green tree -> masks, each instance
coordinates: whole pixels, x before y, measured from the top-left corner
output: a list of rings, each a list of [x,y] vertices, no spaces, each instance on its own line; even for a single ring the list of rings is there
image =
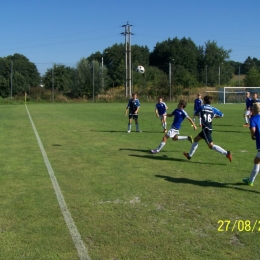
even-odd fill
[[[71,68],[63,65],[58,64],[54,64],[53,68],[48,69],[46,73],[44,74],[43,79],[43,83],[46,89],[52,89],[54,82],[54,89],[57,91],[64,92],[68,91],[73,88],[73,84],[74,80],[73,75],[74,77],[74,69]]]
[[[161,96],[165,98],[169,98],[170,89],[168,77],[168,75],[158,68],[157,67],[149,66],[151,67],[147,67],[145,73],[143,74],[137,73],[139,72],[134,72],[134,80],[133,82],[138,91],[138,93],[143,94],[150,96],[157,96],[155,97]]]
[[[7,56],[6,60],[7,58],[9,65],[13,60],[13,71],[19,72],[24,78],[26,82],[27,85],[34,86],[39,86],[40,82],[40,75],[35,64],[31,62],[24,56],[20,54],[15,54],[11,56]]]
[[[121,86],[125,84],[125,48],[124,44],[116,44],[111,47],[105,49],[103,53],[97,52],[91,55],[87,58],[90,62],[94,60],[98,61],[101,65],[102,61],[103,56],[103,70],[105,70],[104,75],[105,83],[105,89],[112,87],[116,87]],[[131,70],[135,70],[138,65],[142,65],[146,68],[149,64],[149,50],[147,46],[131,45]]]
[[[0,96],[4,98],[8,97],[10,93],[9,81],[7,80],[6,79],[4,76],[0,75]]]
[[[260,72],[259,68],[253,67],[249,70],[249,71],[247,75],[245,76],[244,81],[244,85],[247,87],[259,87],[260,85]]]
[[[258,62],[259,61],[255,58],[253,58],[253,59],[249,56],[244,62],[241,67],[241,73],[243,74],[247,74],[253,67],[257,67],[258,63],[260,65]]]
[[[106,73],[106,69],[101,67],[99,62],[95,60],[89,61],[89,59],[83,58],[78,62],[75,73],[75,77],[76,83],[72,91],[74,96],[81,96],[93,97],[94,93],[94,97],[99,94],[103,91],[103,82],[105,85]]]
[[[8,78],[10,78],[11,66],[11,62],[5,58],[0,58],[0,75],[4,77],[7,81]]]
[[[12,95],[16,95],[22,92],[23,92],[23,93],[29,89],[28,83],[27,82],[24,76],[20,73],[16,71],[15,71],[13,75],[12,84],[12,91],[13,91]]]
[[[176,37],[173,39],[169,39],[160,43],[157,43],[153,51],[150,55],[150,65],[155,66],[162,70],[168,74],[169,72],[169,62],[172,62],[172,67],[175,72],[173,74],[173,79],[176,85],[180,85],[185,84],[186,87],[192,86],[196,84],[198,75],[197,70],[197,64],[199,55],[199,51],[193,41],[189,37],[188,39],[184,37],[180,40]]]
[[[197,69],[200,75],[200,81],[205,83],[205,73],[207,76],[207,86],[214,86],[224,84],[228,82],[232,78],[233,72],[233,68],[228,61],[230,56],[231,50],[226,50],[222,47],[218,47],[216,41],[209,41],[205,43],[205,46],[200,46],[199,49],[200,54],[198,63],[199,67]]]

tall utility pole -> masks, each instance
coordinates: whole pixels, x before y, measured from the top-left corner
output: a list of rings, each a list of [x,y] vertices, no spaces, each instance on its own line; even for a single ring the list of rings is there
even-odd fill
[[[174,59],[170,59],[169,64],[169,80],[170,94],[170,102],[172,98],[172,61],[174,61]]]
[[[130,97],[132,93],[131,86],[132,77],[131,72],[132,71],[131,66],[132,65],[131,58],[131,35],[133,35],[131,32],[131,26],[133,25],[128,24],[128,21],[127,24],[122,26],[123,27],[125,27],[125,32],[121,33],[121,34],[125,36],[125,94],[126,98],[128,96]]]
[[[12,100],[13,85],[12,83],[13,73],[13,62],[11,59],[11,68],[10,81],[11,85],[10,83],[10,99]]]
[[[207,86],[207,64],[206,66],[206,88]]]
[[[93,89],[92,90],[93,94],[92,92],[93,96],[93,103],[95,100],[95,92],[94,94],[95,90],[94,92],[95,88],[94,71],[94,59],[92,62],[93,69],[92,82],[92,87]]]
[[[54,64],[52,64],[52,102],[54,102]]]
[[[171,103],[172,91],[172,81],[171,70],[172,72],[171,65],[171,60],[169,63],[169,80],[170,94],[170,101]]]

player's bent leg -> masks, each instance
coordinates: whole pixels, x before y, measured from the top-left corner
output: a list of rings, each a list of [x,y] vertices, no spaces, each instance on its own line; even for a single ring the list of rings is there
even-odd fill
[[[213,143],[209,143],[211,144],[208,144],[209,148],[215,151],[224,155],[228,158],[231,163],[232,160],[232,155],[230,151],[227,151],[225,150],[221,147],[217,145],[214,145]]]

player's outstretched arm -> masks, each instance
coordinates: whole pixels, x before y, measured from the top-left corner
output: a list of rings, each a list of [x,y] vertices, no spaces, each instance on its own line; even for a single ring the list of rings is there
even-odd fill
[[[195,124],[192,119],[188,116],[187,118],[193,126],[194,130],[198,129],[197,128]]]

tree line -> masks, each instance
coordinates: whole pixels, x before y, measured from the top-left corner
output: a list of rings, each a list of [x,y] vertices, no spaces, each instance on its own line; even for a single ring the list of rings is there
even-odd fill
[[[196,46],[194,42],[189,38],[185,38],[179,39],[176,37],[162,42],[158,42],[151,53],[147,46],[131,45],[132,69],[132,80],[134,87],[138,92],[150,96],[169,96],[169,75],[171,75],[171,81],[175,92],[178,91],[178,86],[184,88],[189,88],[205,86],[218,86],[228,85],[234,74],[239,75],[246,75],[243,82],[243,86],[260,86],[260,59],[248,57],[243,63],[230,60],[230,56],[231,50],[226,50],[222,47],[219,47],[215,41],[207,41],[204,46]],[[4,98],[27,91],[34,87],[40,86],[75,98],[84,96],[88,98],[104,93],[108,90],[115,87],[124,86],[125,82],[125,48],[124,44],[116,44],[105,49],[102,53],[98,51],[85,58],[80,59],[74,68],[60,64],[54,64],[50,69],[49,67],[44,75],[40,75],[35,64],[29,61],[26,57],[21,54],[16,54],[0,58],[0,96]],[[138,65],[145,66],[145,74],[138,73],[135,69]]]

